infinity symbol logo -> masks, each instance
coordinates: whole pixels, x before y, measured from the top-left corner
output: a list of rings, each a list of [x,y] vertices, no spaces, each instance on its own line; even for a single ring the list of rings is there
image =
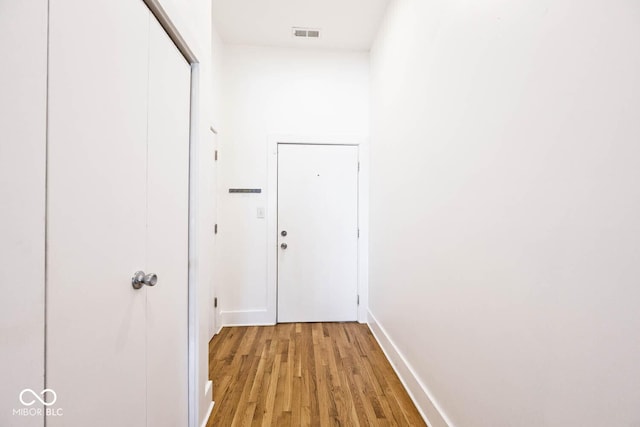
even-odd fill
[[[26,406],[30,406],[34,404],[36,400],[46,406],[50,406],[54,404],[57,399],[57,395],[54,390],[50,389],[44,389],[39,395],[31,389],[25,389],[20,393],[19,398],[21,403]],[[53,398],[50,402],[47,402],[46,393],[52,394]],[[29,400],[25,401],[24,396],[26,394],[31,394],[33,397]],[[29,397],[26,398],[29,399]]]

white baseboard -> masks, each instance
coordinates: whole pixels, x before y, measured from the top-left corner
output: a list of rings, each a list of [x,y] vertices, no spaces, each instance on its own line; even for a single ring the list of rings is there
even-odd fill
[[[208,380],[205,386],[205,402],[210,402],[207,410],[201,423],[201,427],[206,427],[207,424],[212,412],[215,403],[212,398],[212,385],[213,385],[211,380]]]
[[[207,425],[213,410],[215,402],[211,401],[211,402],[207,411],[205,415],[203,421],[202,419],[201,427],[206,427]]]
[[[253,310],[231,311],[221,311],[220,315],[221,321],[221,326],[252,326],[275,325],[275,316],[264,309],[262,310]]]
[[[418,378],[413,369],[385,331],[384,327],[378,323],[376,318],[369,310],[368,317],[368,324],[373,334],[411,398],[423,418],[429,427],[454,427],[454,426],[438,404],[429,390]]]
[[[208,401],[212,401],[212,381],[210,380],[206,382],[205,389],[205,397],[207,400]]]

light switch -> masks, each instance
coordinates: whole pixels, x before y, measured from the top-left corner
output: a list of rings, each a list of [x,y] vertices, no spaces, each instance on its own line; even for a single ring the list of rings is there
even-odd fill
[[[264,218],[265,216],[265,211],[263,207],[258,207],[257,210],[257,218]]]

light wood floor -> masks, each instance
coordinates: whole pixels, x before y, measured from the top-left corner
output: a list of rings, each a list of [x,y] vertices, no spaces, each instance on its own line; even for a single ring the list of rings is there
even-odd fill
[[[243,327],[225,328],[210,342],[210,369],[213,386],[215,406],[207,427],[250,426],[384,426],[426,426],[367,326],[355,323],[301,323],[261,327]]]

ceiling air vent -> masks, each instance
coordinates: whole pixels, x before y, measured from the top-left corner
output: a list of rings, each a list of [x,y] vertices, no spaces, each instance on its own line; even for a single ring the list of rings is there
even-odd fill
[[[293,27],[292,29],[292,33],[293,37],[298,38],[319,38],[320,36],[320,30],[318,29],[306,28],[297,27]]]

